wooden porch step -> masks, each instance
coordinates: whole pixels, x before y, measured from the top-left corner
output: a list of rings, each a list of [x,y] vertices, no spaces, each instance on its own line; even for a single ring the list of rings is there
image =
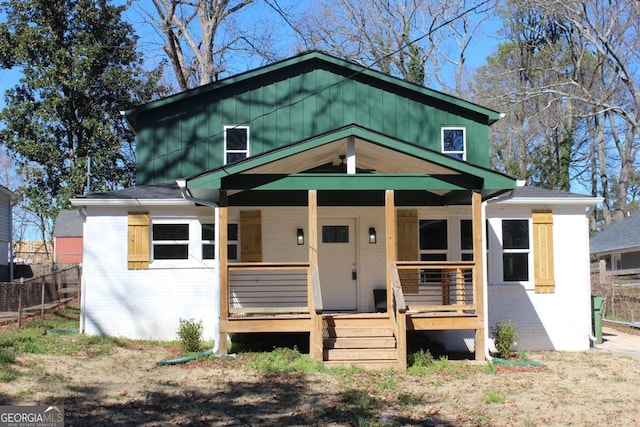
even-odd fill
[[[398,369],[398,365],[397,360],[360,360],[356,362],[352,361],[325,361],[324,365],[328,367],[347,367],[356,366],[363,369],[367,370],[380,369]]]
[[[324,349],[361,349],[384,348],[395,348],[396,344],[396,340],[394,336],[387,336],[383,337],[360,337],[338,338],[324,338]]]
[[[394,330],[390,327],[377,327],[373,326],[371,327],[339,327],[333,328],[331,327],[323,328],[323,338],[343,338],[366,337],[394,337]]]
[[[373,349],[369,348],[365,349],[357,348],[359,349],[325,349],[323,353],[325,360],[330,361],[350,361],[354,362],[358,361],[369,361],[390,360],[397,361],[397,351],[395,348],[387,349]]]
[[[395,331],[389,316],[373,313],[368,314],[328,316],[323,317],[323,359],[327,366],[356,366],[373,369],[397,368],[398,364]]]

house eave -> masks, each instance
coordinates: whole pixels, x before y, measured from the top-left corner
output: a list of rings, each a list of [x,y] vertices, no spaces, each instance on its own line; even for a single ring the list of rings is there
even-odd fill
[[[601,203],[604,199],[597,197],[559,197],[555,198],[535,197],[516,197],[510,198],[501,198],[489,200],[486,203],[493,205],[525,205],[548,206],[565,206],[569,205],[574,206],[592,206]]]
[[[185,199],[110,199],[94,198],[90,199],[84,198],[77,198],[69,200],[74,207],[135,207],[144,206],[148,207],[157,206],[193,206],[193,203]]]

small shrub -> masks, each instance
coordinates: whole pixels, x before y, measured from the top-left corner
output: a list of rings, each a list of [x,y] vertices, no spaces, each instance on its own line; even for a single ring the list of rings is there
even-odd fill
[[[520,362],[524,362],[528,361],[528,358],[525,351],[523,350],[522,349],[519,353],[519,360]]]
[[[436,361],[428,349],[426,351],[421,349],[421,350],[409,355],[409,366],[420,367],[425,368],[433,364]]]
[[[501,358],[508,359],[511,355],[511,350],[515,343],[518,337],[515,324],[510,321],[499,321],[493,329],[493,333],[495,342],[495,346],[498,354]]]
[[[483,397],[483,401],[488,404],[493,403],[497,404],[500,403],[504,403],[504,399],[500,396],[498,392],[494,390],[488,390],[484,393]]]
[[[178,333],[181,347],[184,353],[192,353],[200,351],[202,344],[202,340],[203,326],[201,321],[197,321],[194,319],[188,320],[180,319],[180,323]]]

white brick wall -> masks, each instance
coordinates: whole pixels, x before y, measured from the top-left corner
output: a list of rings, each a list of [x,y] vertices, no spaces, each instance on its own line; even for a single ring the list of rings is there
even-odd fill
[[[164,269],[154,268],[136,271],[127,269],[127,211],[123,209],[100,210],[88,209],[85,225],[84,259],[83,266],[83,318],[85,332],[92,335],[101,334],[139,339],[175,340],[180,319],[194,319],[203,321],[205,339],[214,339],[219,309],[218,296],[214,286],[215,270],[194,263],[187,268]],[[181,212],[186,216],[195,218],[196,213],[205,211],[201,208]],[[163,211],[151,214],[168,216],[170,212]]]
[[[531,282],[521,284],[501,284],[501,271],[496,271],[496,263],[489,259],[490,279],[488,293],[488,311],[490,328],[498,321],[512,321],[519,331],[518,349],[529,350],[560,350],[565,351],[586,350],[590,347],[591,319],[588,232],[588,225],[584,210],[579,207],[553,207],[553,228],[555,293],[547,294],[538,294],[534,293],[533,271],[530,270]],[[490,206],[487,211],[487,215],[492,225],[498,226],[500,217],[515,218],[527,215],[539,206],[523,206],[496,209]],[[499,252],[492,252],[491,257],[501,256]]]

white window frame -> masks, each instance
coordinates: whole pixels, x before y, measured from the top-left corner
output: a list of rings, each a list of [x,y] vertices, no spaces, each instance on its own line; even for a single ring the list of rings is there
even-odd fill
[[[216,267],[216,259],[203,259],[203,244],[215,244],[215,240],[206,240],[202,239],[202,224],[215,224],[210,217],[196,217],[184,218],[166,217],[154,218],[152,215],[150,226],[150,269],[185,268],[212,268]],[[185,224],[189,226],[189,240],[165,240],[157,241],[153,240],[153,225],[167,225],[169,224],[183,225]],[[154,244],[188,244],[188,254],[187,259],[154,259]],[[228,245],[237,245],[237,256],[240,257],[240,224],[232,221],[228,224],[235,224],[238,228],[238,240],[229,240]],[[229,259],[230,263],[240,261],[239,259]]]
[[[458,155],[462,155],[461,160],[466,161],[467,157],[466,142],[466,128],[458,126],[446,126],[441,128],[441,152],[446,155],[448,155],[454,158],[458,159]],[[456,131],[461,130],[463,134],[463,151],[449,151],[445,150],[445,132],[449,130]]]
[[[451,224],[451,218],[443,215],[439,217],[420,217],[418,220],[418,247],[420,260],[422,257],[422,255],[445,255],[445,261],[449,260],[451,256],[451,252],[452,244],[451,239],[452,235]],[[423,249],[420,245],[420,224],[424,221],[445,221],[446,227],[446,241],[447,247],[443,249]]]
[[[532,221],[531,217],[521,217],[516,216],[512,217],[493,218],[488,221],[490,225],[493,237],[488,247],[494,248],[488,252],[492,258],[492,267],[491,272],[492,282],[502,285],[521,285],[528,289],[534,289],[533,241],[533,236]],[[527,221],[528,227],[528,249],[505,249],[503,243],[504,242],[502,225],[504,221],[510,220],[516,220]],[[504,268],[503,253],[526,253],[527,257],[528,279],[517,281],[504,281]]]
[[[458,234],[458,240],[460,257],[461,261],[465,255],[470,255],[473,261],[474,250],[473,245],[473,226],[474,226],[472,218],[457,218]],[[471,234],[472,245],[471,249],[466,249],[462,248],[462,221],[467,221],[471,224],[471,228],[472,236]]]
[[[181,262],[188,261],[191,251],[191,228],[188,223],[181,221],[155,221],[151,220],[151,252],[150,257],[153,262]],[[169,240],[156,240],[154,237],[154,228],[158,225],[171,225],[178,226],[187,225],[187,239]],[[155,259],[155,250],[156,246],[176,246],[174,245],[187,246],[187,258]]]
[[[225,125],[224,128],[224,165],[228,164],[228,154],[236,154],[241,153],[245,154],[245,159],[250,156],[250,130],[249,126],[231,125]],[[235,150],[227,148],[227,131],[230,129],[242,129],[246,130],[247,139],[247,143],[246,150]]]
[[[210,244],[215,246],[215,231],[214,234],[214,240],[206,240],[202,239],[201,231],[203,225],[213,225],[215,228],[215,222],[208,220],[201,220],[199,223],[199,236],[200,258],[203,263],[207,265],[213,265],[215,262],[215,254],[216,252],[214,248],[214,258],[210,259],[204,259],[204,254],[202,249],[204,244]],[[235,222],[228,222],[227,226],[232,225],[237,225],[237,239],[233,240],[228,238],[227,242],[227,246],[236,246],[236,258],[228,258],[228,262],[236,262],[240,261],[240,224]]]

